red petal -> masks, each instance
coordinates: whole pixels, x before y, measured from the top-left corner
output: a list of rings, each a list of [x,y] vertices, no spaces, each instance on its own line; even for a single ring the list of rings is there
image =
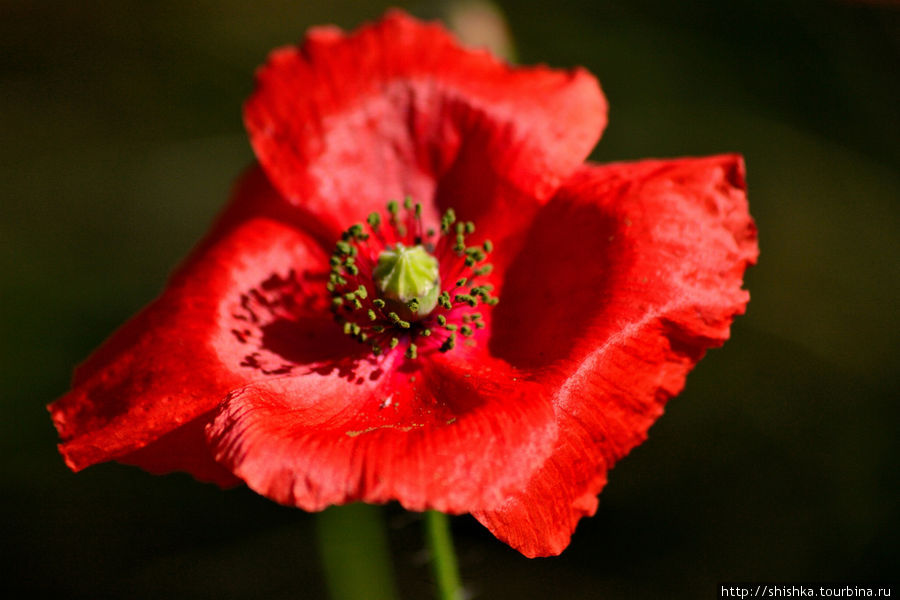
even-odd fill
[[[382,210],[387,200],[410,195],[425,204],[425,218],[433,221],[441,210],[452,204],[461,218],[500,224],[546,198],[584,160],[606,123],[606,102],[595,79],[584,70],[556,71],[545,67],[511,68],[482,51],[462,50],[441,26],[421,23],[395,10],[379,22],[347,35],[332,27],[312,30],[302,46],[275,50],[257,74],[257,89],[245,105],[244,118],[257,156],[276,187],[301,210],[314,214],[336,233],[373,211]]]
[[[733,317],[743,312],[749,295],[741,289],[743,271],[757,257],[756,231],[747,209],[742,159],[736,155],[710,158],[589,166],[577,173],[539,214],[522,254],[507,272],[500,303],[494,311],[491,352],[520,368],[534,369],[548,386],[552,386],[560,435],[552,457],[522,493],[510,498],[503,507],[476,515],[498,537],[529,556],[560,553],[581,516],[593,514],[608,468],[646,437],[646,430],[662,412],[666,400],[681,390],[687,373],[708,348],[724,343]]]
[[[513,489],[520,489],[528,475],[544,461],[556,438],[553,411],[538,385],[522,381],[506,364],[495,360],[472,366],[446,357],[430,358],[413,372],[390,363],[377,366],[362,361],[349,368],[319,369],[297,377],[274,379],[233,393],[208,431],[219,461],[256,491],[281,503],[312,510],[359,500],[377,504],[395,499],[410,510],[436,509],[454,513],[495,505]]]
[[[299,365],[314,363],[348,353],[350,345],[330,318],[320,276],[327,272],[327,257],[312,239],[293,228],[259,217],[235,227],[196,253],[172,278],[164,294],[125,325],[76,371],[72,391],[49,407],[62,440],[61,451],[70,467],[77,470],[104,460],[119,459],[156,471],[180,468],[203,478],[223,482],[220,471],[211,465],[209,451],[202,448],[197,419],[203,419],[233,389],[266,377],[284,375]],[[154,447],[130,455],[154,441]]]
[[[231,487],[242,483],[239,479],[216,462],[209,451],[204,433],[204,429],[212,416],[208,414],[197,418],[173,430],[147,445],[135,451],[118,458],[119,462],[138,466],[154,474],[162,474],[178,471],[188,472],[199,480],[218,484],[223,487]]]

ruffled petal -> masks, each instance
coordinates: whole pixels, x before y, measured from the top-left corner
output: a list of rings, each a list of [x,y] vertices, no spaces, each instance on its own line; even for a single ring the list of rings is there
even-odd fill
[[[257,89],[245,105],[244,118],[256,154],[275,186],[301,210],[313,214],[335,233],[373,211],[382,210],[387,200],[408,195],[424,203],[426,221],[435,222],[442,211],[452,205],[462,218],[490,225],[496,235],[513,230],[573,172],[594,146],[606,122],[606,102],[595,79],[584,70],[560,71],[544,67],[512,68],[481,51],[464,50],[440,25],[422,23],[394,10],[379,22],[347,35],[333,27],[312,29],[301,47],[287,47],[273,52],[257,74]]]
[[[542,387],[526,381],[506,364],[495,360],[473,365],[451,359],[452,352],[445,357],[433,357],[411,370],[396,353],[381,363],[360,361],[349,368],[316,369],[299,376],[270,380],[235,391],[223,405],[207,432],[218,461],[259,493],[284,504],[312,510],[360,500],[376,504],[396,500],[410,510],[435,509],[456,514],[495,505],[515,489],[521,489],[529,475],[544,462],[556,439],[556,422]]]
[[[662,412],[666,400],[681,391],[687,373],[710,347],[720,346],[727,338],[732,317],[743,312],[749,296],[741,287],[744,269],[757,258],[756,230],[747,208],[743,163],[738,155],[704,158],[588,166],[579,171],[538,215],[524,250],[506,273],[501,302],[493,313],[492,353],[531,373],[551,389],[560,432],[552,456],[523,491],[510,497],[503,506],[475,515],[498,537],[529,556],[555,554],[564,549],[580,517],[595,513],[598,494],[612,465],[646,437],[647,429]]]
[[[104,460],[116,459],[142,466],[152,471],[186,470],[200,478],[224,483],[227,479],[203,446],[202,426],[229,391],[268,377],[282,376],[301,366],[336,360],[358,351],[355,345],[344,337],[328,313],[323,281],[327,273],[327,257],[314,240],[296,229],[265,218],[253,218],[215,235],[173,275],[164,294],[119,330],[75,372],[72,391],[49,407],[62,441],[59,448],[71,468],[77,470]]]

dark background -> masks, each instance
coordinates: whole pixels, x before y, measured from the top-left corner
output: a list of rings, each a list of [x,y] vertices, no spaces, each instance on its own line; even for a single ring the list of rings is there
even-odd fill
[[[464,579],[477,598],[713,598],[717,582],[731,580],[812,580],[864,581],[898,579],[898,263],[900,8],[889,2],[739,0],[716,2],[529,0],[502,3],[522,63],[583,64],[599,77],[611,102],[610,126],[592,158],[602,161],[740,151],[747,157],[751,210],[760,228],[761,261],[746,277],[753,299],[725,348],[709,353],[643,444],[613,470],[597,516],[581,522],[570,547],[560,558],[527,560],[497,541],[468,516],[453,519]],[[65,392],[72,367],[162,288],[167,274],[200,236],[226,198],[230,183],[252,158],[240,120],[240,105],[251,89],[253,70],[273,47],[297,40],[309,25],[332,22],[348,28],[379,17],[386,5],[363,1],[250,3],[232,0],[192,2],[0,2],[0,182],[0,328],[0,509],[0,586],[30,594],[41,590],[69,598],[320,598],[324,593],[310,515],[270,503],[243,488],[224,492],[181,475],[158,477],[111,463],[72,475],[55,452],[56,436],[43,405]],[[429,597],[430,581],[416,517],[387,508],[399,586],[405,598]],[[418,14],[435,14],[436,4],[400,4]]]

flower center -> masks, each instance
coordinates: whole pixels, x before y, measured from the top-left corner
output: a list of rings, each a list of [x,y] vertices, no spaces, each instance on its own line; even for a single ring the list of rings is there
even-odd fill
[[[327,287],[332,297],[332,309],[345,334],[370,346],[376,356],[403,347],[408,360],[433,351],[447,352],[456,346],[458,334],[472,344],[477,330],[486,327],[482,313],[476,310],[482,303],[488,310],[499,301],[490,294],[492,287],[489,283],[478,284],[491,270],[491,265],[484,262],[493,247],[489,240],[478,246],[466,246],[466,237],[475,232],[474,223],[458,222],[451,208],[441,218],[439,230],[423,227],[421,205],[408,198],[401,205],[394,201],[388,202],[386,225],[378,212],[370,214],[365,225],[355,223],[343,233],[330,259],[331,271]]]
[[[430,314],[437,304],[440,290],[439,262],[421,245],[407,247],[399,242],[395,247],[383,250],[379,255],[372,276],[376,287],[381,293],[383,298],[403,316],[407,316],[412,320],[418,320]]]

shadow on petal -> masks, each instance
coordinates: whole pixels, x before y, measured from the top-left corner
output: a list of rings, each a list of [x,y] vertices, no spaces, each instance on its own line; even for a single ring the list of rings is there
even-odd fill
[[[567,358],[585,332],[596,314],[604,310],[614,284],[614,273],[622,270],[630,259],[628,249],[617,233],[622,224],[600,206],[570,198],[556,197],[539,212],[529,233],[523,249],[509,267],[503,285],[501,301],[493,312],[493,334],[490,343],[491,353],[522,369],[538,369]]]

